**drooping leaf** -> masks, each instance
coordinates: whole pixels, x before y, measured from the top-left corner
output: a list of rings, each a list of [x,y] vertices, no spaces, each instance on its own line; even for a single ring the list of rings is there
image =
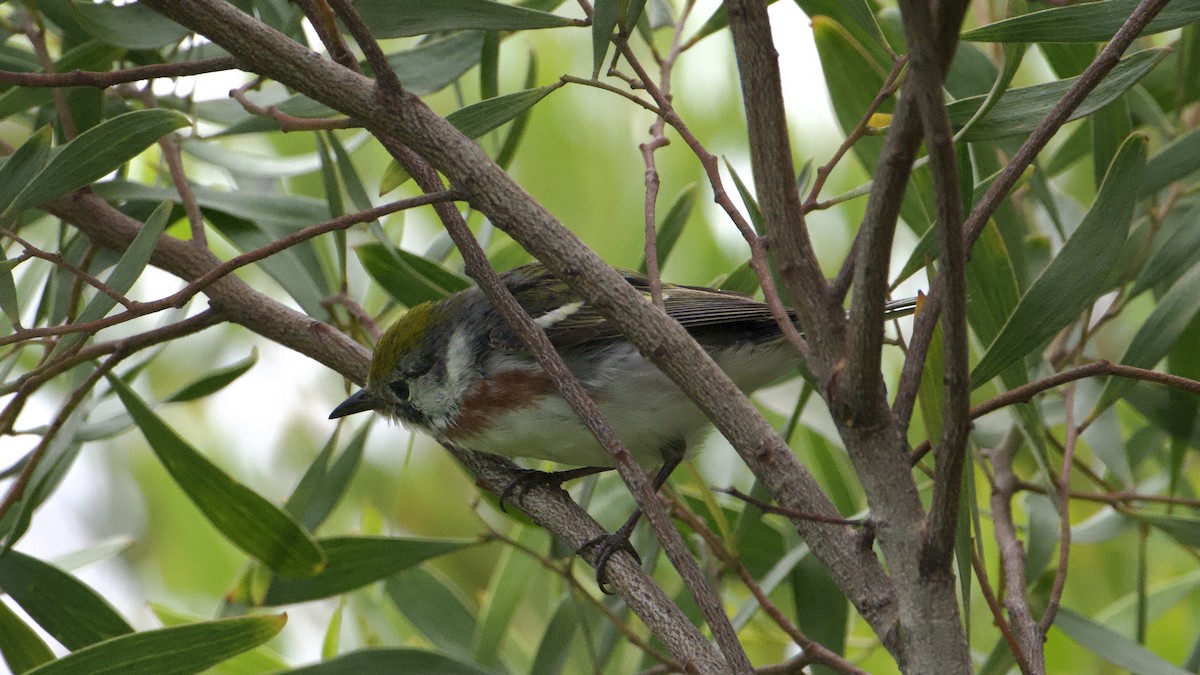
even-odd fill
[[[50,154],[53,135],[52,129],[48,126],[44,126],[32,135],[11,155],[0,169],[0,213],[7,211],[12,201],[45,167]]]
[[[1103,292],[1111,274],[1111,269],[1126,241],[1145,158],[1146,138],[1136,135],[1130,137],[1122,147],[1108,173],[1089,212],[1050,264],[1028,289],[998,335],[971,374],[972,386],[977,387],[999,374],[1004,368],[1035,349],[1072,321]]]
[[[184,675],[201,672],[229,658],[262,644],[280,632],[287,620],[286,614],[230,618],[147,631],[126,635],[87,647],[30,671],[30,675],[65,675],[81,673],[96,675]]]
[[[325,558],[317,542],[284,511],[237,481],[213,464],[159,418],[121,378],[110,377],[109,381],[164,467],[208,520],[237,547],[279,573],[297,577],[311,576],[324,568]]]
[[[389,648],[364,649],[348,653],[326,662],[298,668],[290,671],[293,675],[348,675],[366,673],[420,673],[424,675],[492,675],[493,671],[475,664],[439,653],[413,648]]]
[[[515,118],[526,111],[562,84],[553,84],[484,100],[457,110],[449,114],[446,119],[468,137],[477,138]]]
[[[692,183],[685,187],[662,219],[657,229],[656,236],[656,260],[660,271],[678,240],[684,225],[690,215],[698,193],[698,184]],[[645,274],[646,264],[643,259],[639,271]]]
[[[968,41],[1001,42],[1101,42],[1110,40],[1127,20],[1138,5],[1138,0],[1108,0],[1101,2],[1054,7],[1002,20],[964,32],[961,37]],[[1182,27],[1200,21],[1200,0],[1173,0],[1162,9],[1140,34],[1147,35]]]
[[[968,141],[991,140],[1030,132],[1041,122],[1074,83],[1075,77],[1006,91],[988,114],[975,123],[962,139]],[[1166,56],[1166,51],[1159,49],[1147,49],[1125,57],[1070,115],[1072,120],[1087,116],[1106,105],[1136,84]],[[954,127],[960,128],[973,118],[987,97],[979,96],[954,101],[947,106],[947,113]]]
[[[42,640],[34,629],[25,623],[7,604],[0,602],[0,655],[13,673],[22,673],[55,658],[53,652]]]
[[[1065,607],[1060,607],[1056,616],[1054,626],[1063,632],[1072,640],[1108,662],[1123,670],[1148,675],[1183,675],[1188,672],[1168,662],[1164,659],[1136,642]]]
[[[470,282],[432,261],[401,249],[392,249],[380,244],[365,244],[355,249],[361,263],[369,275],[394,298],[406,306],[410,307],[421,302],[438,300],[470,286]]]
[[[236,380],[251,369],[258,362],[257,350],[253,350],[246,358],[227,366],[210,371],[199,379],[181,388],[164,400],[168,402],[182,402],[194,400],[208,396],[219,391]]]
[[[372,426],[365,424],[354,436],[340,455],[330,463],[335,447],[336,434],[312,463],[285,504],[285,508],[309,531],[316,531],[343,496],[361,461],[367,435]]]
[[[377,38],[394,38],[460,30],[495,30],[512,31],[561,27],[575,25],[574,20],[545,12],[486,0],[441,0],[435,4],[423,0],[360,0],[354,6]]]
[[[437,648],[454,656],[465,657],[470,654],[471,641],[476,628],[474,614],[463,595],[450,580],[426,570],[421,566],[412,566],[385,580],[384,592],[398,610]]]
[[[177,43],[189,35],[190,31],[185,27],[138,3],[117,4],[73,1],[69,5],[78,18],[80,26],[98,40],[114,45],[135,50],[153,50]]]
[[[19,605],[44,630],[68,649],[74,650],[132,632],[132,628],[108,602],[91,588],[71,575],[54,566],[13,550],[9,550],[0,556],[0,589]]]
[[[1194,267],[1178,280],[1166,294],[1161,297],[1151,314],[1141,324],[1121,359],[1121,364],[1142,368],[1152,368],[1165,357],[1192,321],[1200,312],[1200,267]],[[1096,406],[1099,411],[1116,401],[1133,382],[1124,378],[1114,377],[1109,380]]]
[[[266,606],[291,604],[338,595],[388,577],[427,559],[474,545],[476,540],[370,537],[334,537],[318,540],[329,562],[319,574],[301,579],[278,577],[272,579],[262,604]]]
[[[93,182],[111,172],[140,153],[164,135],[189,124],[188,118],[180,113],[160,108],[133,111],[120,115],[86,131],[62,147],[54,154],[45,167],[13,201],[7,211],[39,205]]]
[[[168,224],[172,205],[165,203],[160,205],[144,223],[142,227],[105,281],[106,286],[117,294],[125,294],[143,273],[157,245],[159,237]],[[85,323],[102,319],[117,303],[116,299],[106,293],[97,291],[76,319],[76,323]],[[51,352],[51,355],[63,354],[85,340],[87,336],[83,333],[72,333],[63,337]]]

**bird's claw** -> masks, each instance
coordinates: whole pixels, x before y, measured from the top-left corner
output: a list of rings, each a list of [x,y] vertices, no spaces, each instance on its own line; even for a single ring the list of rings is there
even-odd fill
[[[630,554],[639,566],[642,562],[640,556],[630,541],[630,532],[623,527],[611,534],[600,535],[586,542],[578,548],[577,553],[582,553],[589,549],[595,549],[594,565],[597,584],[601,591],[609,596],[615,594],[608,588],[607,575],[607,565],[613,555],[620,551],[624,551]]]

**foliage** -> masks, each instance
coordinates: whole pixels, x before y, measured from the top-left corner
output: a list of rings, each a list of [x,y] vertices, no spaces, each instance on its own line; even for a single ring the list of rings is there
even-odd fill
[[[0,7],[0,151],[0,393],[0,654],[13,672],[362,672],[623,672],[709,667],[716,650],[690,626],[706,624],[723,657],[742,648],[755,666],[821,672],[894,672],[960,653],[980,672],[1195,672],[1200,666],[1200,522],[1195,451],[1200,441],[1200,1],[1172,0],[1128,48],[1104,53],[1154,1],[1108,0],[1077,7],[976,0],[961,31],[950,4],[926,20],[907,2],[797,0],[772,7],[777,44],[799,29],[812,33],[833,116],[797,116],[770,128],[770,64],[747,61],[753,12],[689,0],[579,1],[262,0],[117,3],[47,0]],[[472,264],[427,204],[453,197],[493,268],[503,271],[569,239],[524,200],[532,196],[606,262],[683,282],[792,298],[812,341],[808,367],[755,398],[756,407],[806,468],[772,476],[762,470],[771,440],[747,453],[743,427],[717,419],[726,436],[686,463],[665,491],[678,528],[737,637],[733,648],[648,531],[634,539],[651,579],[603,596],[567,542],[587,531],[549,496],[498,506],[496,468],[369,420],[326,421],[383,325],[413,305],[466,288]],[[856,347],[887,293],[935,289],[915,320],[889,329],[889,347]],[[621,478],[604,475],[568,488],[604,524],[618,523],[633,503]],[[922,644],[897,616],[932,616],[939,600],[952,603],[937,645]],[[902,99],[942,66],[921,56],[924,46],[955,55],[935,82],[932,109]],[[799,297],[795,282],[804,240],[830,283]],[[484,179],[492,165],[461,168],[475,142],[529,194]],[[268,44],[308,50],[324,78],[288,62]],[[426,109],[394,90],[396,80],[448,123],[417,133]],[[786,91],[791,110],[826,106],[821,91]],[[228,38],[240,20],[263,42],[252,51]],[[876,429],[895,433],[882,463],[871,458]],[[871,409],[871,386],[886,379],[890,393]],[[952,23],[916,42],[913,25]],[[188,7],[211,4],[205,22],[193,26]],[[794,492],[825,506],[796,510]],[[970,248],[961,260],[944,232]],[[919,519],[900,512],[909,495]]]

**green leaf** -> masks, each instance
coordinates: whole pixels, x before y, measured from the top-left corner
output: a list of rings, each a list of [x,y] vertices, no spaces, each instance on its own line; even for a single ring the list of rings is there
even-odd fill
[[[427,41],[414,48],[387,55],[387,59],[408,92],[422,97],[439,91],[457,80],[480,61],[484,33],[474,31],[467,31],[450,35],[443,38]]]
[[[526,129],[532,109],[528,109],[513,119],[500,149],[496,154],[495,160],[498,165],[505,169],[509,168]],[[538,61],[535,52],[530,51],[524,86],[527,89],[532,88],[537,80],[537,73]]]
[[[619,16],[618,0],[596,0],[593,13],[592,26],[593,67],[592,78],[598,77],[607,53],[608,47],[617,24]]]
[[[495,675],[492,671],[466,661],[459,660],[446,655],[414,648],[389,648],[364,649],[348,653],[326,662],[298,668],[288,671],[293,675],[359,675],[363,673],[419,673],[423,675]]]
[[[20,315],[20,303],[16,286],[12,271],[15,264],[15,260],[0,260],[0,307],[12,327],[17,327],[21,326]]]
[[[266,645],[260,646],[229,659],[206,671],[204,675],[249,675],[261,673],[277,673],[291,670],[285,660]],[[155,603],[150,603],[149,607],[164,627],[182,626],[205,621],[204,617],[182,613]]]
[[[1078,78],[1070,78],[1006,91],[988,114],[976,123],[962,138],[967,141],[989,140],[1027,133],[1035,129]],[[1121,60],[1108,75],[1071,114],[1070,120],[1082,118],[1103,107],[1132,87],[1166,56],[1167,51],[1162,49],[1148,49],[1133,54]],[[987,96],[976,96],[955,101],[947,105],[947,112],[954,128],[960,128],[973,118],[976,112],[985,101]]]
[[[1145,157],[1146,139],[1136,134],[1130,137],[1121,148],[1109,171],[1089,212],[1049,265],[1031,285],[972,373],[972,386],[977,387],[992,379],[1008,366],[1035,349],[1071,322],[1105,290],[1115,263],[1127,238]]]
[[[53,135],[52,129],[47,125],[35,132],[8,158],[0,169],[0,212],[7,211],[15,196],[24,189],[45,167],[50,154]]]
[[[134,630],[101,595],[71,575],[54,566],[13,550],[9,550],[0,556],[0,588],[52,637],[68,649],[75,650],[128,633]]]
[[[92,675],[186,675],[204,671],[236,655],[262,644],[280,632],[288,619],[285,614],[231,618],[141,632],[123,636],[85,648],[31,671],[28,675],[48,675],[88,673]]]
[[[475,545],[476,540],[462,540],[418,538],[356,537],[335,537],[318,540],[327,557],[327,565],[319,574],[303,579],[273,578],[262,603],[268,606],[298,603],[338,595],[388,577],[427,559]]]
[[[1152,368],[1167,355],[1191,322],[1200,312],[1200,267],[1194,267],[1179,279],[1159,301],[1147,319],[1141,324],[1121,359],[1121,364],[1142,368]],[[1125,378],[1113,377],[1108,382],[1096,406],[1098,411],[1117,401],[1133,382]]]
[[[866,37],[827,15],[813,16],[812,30],[837,121],[844,134],[849,134],[858,124],[880,90],[892,66],[892,59],[878,47],[878,43],[866,41]],[[917,235],[925,232],[932,221],[932,183],[928,168],[918,168],[913,171],[901,205],[901,217]],[[870,135],[858,139],[851,149],[869,173],[878,165],[884,141],[883,135]],[[892,113],[896,97],[889,97],[877,110],[881,113]]]
[[[486,0],[441,0],[434,4],[426,0],[359,0],[354,6],[377,38],[395,38],[458,30],[487,30],[510,31],[561,27],[576,25],[574,20],[549,13]]]
[[[1171,283],[1195,264],[1197,254],[1200,250],[1200,228],[1195,225],[1200,219],[1200,200],[1192,202],[1187,209],[1182,202],[1170,211],[1151,244],[1151,251],[1145,263],[1143,263],[1129,297],[1135,297],[1146,290]]]
[[[15,199],[5,212],[39,205],[80,188],[101,178],[136,156],[165,135],[190,123],[184,114],[169,110],[156,108],[134,111],[120,115],[88,130],[60,148],[46,166]]]
[[[565,672],[564,667],[571,645],[572,639],[580,626],[579,612],[575,599],[566,594],[559,603],[546,628],[542,635],[534,661],[529,670],[530,675],[555,675]]]
[[[381,177],[378,192],[380,196],[387,194],[399,187],[411,179],[411,174],[406,170],[393,158],[388,163]]]
[[[0,602],[0,653],[12,673],[22,673],[54,659],[54,654],[37,633],[10,609],[7,604]]]
[[[173,394],[165,399],[166,402],[184,402],[194,400],[208,396],[219,391],[236,380],[251,369],[257,362],[257,350],[253,349],[246,358],[227,366],[210,371],[197,380],[183,387]]]
[[[969,41],[1004,42],[1044,42],[1057,43],[1102,42],[1110,40],[1127,20],[1138,5],[1138,0],[1106,0],[1108,1],[1055,7],[1003,20],[964,32],[960,38]],[[1200,0],[1172,0],[1140,33],[1144,36],[1178,28],[1200,21]]]
[[[1175,666],[1136,642],[1065,607],[1060,607],[1056,616],[1054,625],[1072,640],[1108,662],[1123,670],[1144,675],[1184,675],[1189,672]]]
[[[1184,546],[1191,548],[1200,549],[1200,518],[1196,518],[1174,515],[1168,515],[1133,513],[1128,513],[1130,517],[1150,525],[1167,534]]]
[[[413,566],[385,580],[384,590],[390,600],[415,628],[440,650],[464,658],[470,654],[471,639],[476,629],[475,617],[463,595],[450,580],[425,570],[422,566]]]
[[[790,588],[793,598],[797,623],[807,636],[839,654],[844,653],[851,608],[849,602],[827,570],[813,554],[803,557],[791,571]]]
[[[109,381],[164,467],[208,520],[237,547],[279,573],[297,577],[310,576],[321,570],[325,562],[321,549],[309,534],[284,511],[238,482],[213,464],[168,426],[119,378],[109,376]]]
[[[1177,138],[1147,160],[1141,188],[1141,196],[1148,196],[1158,191],[1200,169],[1200,129],[1194,129],[1186,134]]]
[[[113,270],[105,280],[105,284],[117,294],[124,295],[141,276],[147,266],[162,233],[168,224],[171,211],[171,204],[165,203],[160,205],[145,222]],[[101,319],[117,304],[116,299],[105,293],[97,291],[76,319],[75,323],[86,323]],[[87,338],[86,333],[71,333],[60,339],[51,352],[51,356],[57,356],[75,347]]]
[[[79,25],[93,37],[107,43],[134,50],[154,50],[177,43],[190,34],[189,29],[138,3],[114,4],[75,1],[69,4],[79,21]]]
[[[329,220],[330,216],[326,202],[322,199],[240,189],[236,191],[198,187],[193,187],[193,192],[199,205],[206,210],[214,210],[257,223],[276,225],[282,231],[293,232],[305,226]],[[120,180],[114,180],[96,184],[92,189],[104,199],[110,201],[145,201],[158,202],[166,200],[179,201],[178,193],[172,188],[157,187]]]
[[[365,244],[355,248],[360,261],[367,272],[382,288],[403,305],[410,307],[422,302],[439,300],[455,292],[466,289],[471,285],[469,281],[433,261],[400,249],[395,249],[379,244]]]
[[[488,665],[499,665],[500,648],[509,637],[513,619],[527,592],[527,586],[533,581],[536,564],[529,557],[518,551],[516,547],[505,547],[489,581],[484,604],[478,615],[473,641],[473,656],[477,662]],[[537,546],[543,534],[535,527],[518,526],[510,536],[526,546]]]
[[[273,277],[308,315],[322,321],[330,321],[328,308],[322,304],[322,300],[331,294],[327,279],[323,273],[324,265],[312,240],[288,248],[255,263]],[[251,251],[276,241],[284,233],[284,228],[265,221],[251,221],[219,211],[206,212],[207,219],[217,231],[241,251]],[[295,228],[292,223],[287,230]]]
[[[364,424],[347,445],[344,451],[329,465],[336,442],[336,434],[312,463],[285,504],[285,508],[309,531],[315,531],[325,520],[344,494],[360,464],[370,424]]]
[[[449,114],[446,119],[468,137],[477,138],[515,118],[530,108],[550,93],[563,85],[559,83],[521,91],[489,99],[464,107]]]
[[[656,260],[660,271],[674,247],[693,208],[698,194],[698,187],[697,183],[691,183],[683,189],[659,224],[656,234]],[[643,259],[639,270],[642,274],[646,272],[646,263]]]

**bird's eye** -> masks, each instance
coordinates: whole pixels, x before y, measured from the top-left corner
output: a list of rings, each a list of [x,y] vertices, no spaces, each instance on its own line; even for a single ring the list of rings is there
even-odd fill
[[[410,392],[408,383],[403,380],[397,380],[388,384],[388,386],[395,395],[401,400],[407,400],[409,396]]]

